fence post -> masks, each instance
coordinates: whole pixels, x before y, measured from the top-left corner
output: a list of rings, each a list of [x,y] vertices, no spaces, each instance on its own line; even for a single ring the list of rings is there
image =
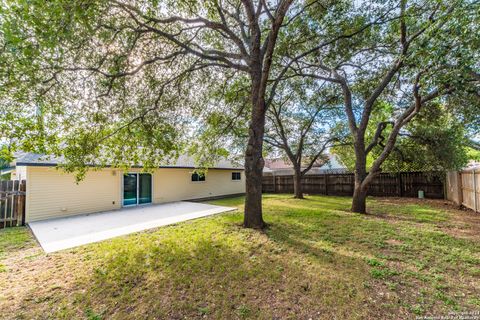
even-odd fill
[[[328,180],[329,176],[327,173],[325,176],[325,194],[328,195]]]
[[[402,176],[401,172],[398,172],[397,175],[399,190],[398,195],[399,197],[403,197],[403,185]]]
[[[457,186],[456,184],[457,189],[458,205],[461,206],[463,205],[463,186],[462,177],[462,173],[463,172],[459,171],[457,173]]]
[[[473,189],[474,207],[474,211],[477,212],[478,212],[477,201],[477,190],[476,175],[476,171],[477,170],[473,169]]]
[[[13,223],[14,207],[14,184],[12,180],[9,180],[7,186],[7,193],[8,191],[10,196],[7,197],[7,200],[9,204],[9,207],[7,204],[8,216],[8,227],[12,227]]]
[[[16,190],[16,185],[18,188],[18,185],[15,180],[12,183],[12,192],[11,197],[12,201],[11,210],[11,222],[10,226],[17,226],[18,217],[17,212],[17,201],[16,201],[18,197]]]
[[[274,171],[272,172],[273,188],[273,193],[276,193],[276,176]]]
[[[6,206],[6,201],[3,200],[6,199],[6,196],[4,197],[4,184],[3,181],[0,180],[0,229],[4,228],[6,225],[5,226],[4,213],[4,202]],[[6,192],[5,194],[6,195]]]
[[[21,214],[21,225],[25,227],[26,221],[26,180],[21,180],[20,182],[19,189],[22,193],[19,198],[22,200],[20,200],[21,206],[21,210],[19,210],[19,214]]]

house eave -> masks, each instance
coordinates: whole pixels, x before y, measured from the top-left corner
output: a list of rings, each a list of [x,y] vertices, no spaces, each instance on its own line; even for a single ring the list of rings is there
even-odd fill
[[[0,175],[2,175],[10,173],[14,171],[15,169],[15,167],[8,167],[10,168],[5,168],[0,170]]]
[[[58,167],[59,165],[55,163],[34,163],[22,162],[18,162],[17,161],[16,166],[38,167]],[[157,168],[179,169],[199,169],[199,168],[191,166],[160,166]],[[238,168],[226,167],[228,168],[220,167],[212,167],[207,169],[224,170],[239,170],[244,171],[244,168]],[[110,165],[106,165],[101,168],[114,168]],[[133,166],[130,168],[143,168],[143,166]],[[99,166],[92,165],[88,165],[88,167],[97,167]]]

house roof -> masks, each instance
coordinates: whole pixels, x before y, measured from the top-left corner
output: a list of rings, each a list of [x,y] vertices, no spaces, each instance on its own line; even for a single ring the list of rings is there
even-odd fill
[[[14,163],[17,166],[56,166],[60,165],[65,162],[64,157],[57,157],[50,155],[45,155],[34,153],[19,153],[16,155],[16,159]],[[194,159],[190,157],[185,155],[181,155],[175,160],[170,161],[166,160],[165,165],[161,165],[160,168],[187,168],[194,169],[196,168]],[[210,168],[213,169],[224,169],[243,170],[243,166],[227,159],[220,159],[215,165]],[[143,166],[138,164],[136,167],[140,168]]]

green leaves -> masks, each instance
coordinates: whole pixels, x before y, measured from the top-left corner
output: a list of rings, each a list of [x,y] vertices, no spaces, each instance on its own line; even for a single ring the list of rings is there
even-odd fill
[[[438,171],[447,170],[455,170],[463,168],[466,164],[468,159],[465,148],[467,142],[464,128],[461,122],[456,118],[454,114],[449,113],[444,105],[437,104],[434,104],[424,109],[418,117],[405,128],[405,132],[401,135],[397,144],[397,148],[384,165],[385,170],[391,171],[408,170],[412,171],[429,170],[434,170]]]
[[[197,159],[205,159],[224,154],[227,149],[236,154],[243,153],[251,107],[251,80],[247,72],[226,68],[222,63],[229,60],[247,67],[249,63],[241,54],[229,31],[243,42],[248,52],[250,31],[241,2],[140,0],[131,2],[95,0],[68,1],[10,0],[0,4],[0,140],[8,142],[11,148],[64,155],[72,171],[93,162],[100,165],[111,163],[121,166],[142,163],[151,167],[185,150],[203,153]],[[273,92],[272,101],[277,104],[290,95],[293,99],[284,115],[293,137],[297,128],[303,126],[314,108],[333,95],[329,110],[322,110],[313,127],[315,133],[305,146],[314,146],[324,132],[334,128],[341,134],[345,115],[340,111],[342,94],[334,85],[322,86],[322,80],[296,75],[297,70],[330,76],[319,64],[346,76],[353,95],[355,116],[360,116],[364,102],[402,50],[399,38],[401,31],[398,2],[370,1],[360,5],[347,1],[307,1],[293,2],[285,18],[274,53],[271,80],[282,74],[278,93]],[[471,111],[478,103],[475,97],[478,87],[468,75],[479,71],[479,15],[478,4],[457,0],[454,6],[447,1],[428,2],[408,0],[404,20],[409,38],[424,29],[409,46],[408,54],[403,55],[403,66],[379,97],[366,136],[367,140],[373,137],[377,122],[392,120],[413,101],[411,94],[416,74],[423,72],[419,84],[422,97],[438,88],[455,90],[455,97],[441,102],[462,116],[470,131],[478,130],[478,112]],[[271,29],[265,12],[260,24],[263,40]],[[209,58],[192,55],[193,50],[204,52]],[[311,52],[293,63],[292,59],[306,52]],[[273,81],[268,81],[267,92],[272,89]],[[223,22],[229,29],[222,29]]]
[[[382,166],[382,170],[386,172],[413,171],[433,171],[454,170],[462,168],[467,163],[469,156],[466,152],[466,133],[463,125],[454,114],[450,112],[446,106],[436,103],[424,108],[416,118],[402,130],[397,139],[396,146]],[[383,102],[376,107],[365,135],[367,143],[373,140],[377,124],[388,119],[392,111],[392,106]],[[332,151],[338,155],[342,161],[350,170],[354,170],[355,160],[353,145],[335,147]],[[383,150],[383,142],[375,147],[367,158],[367,170]],[[382,135],[385,139],[390,134],[391,126],[387,126]]]

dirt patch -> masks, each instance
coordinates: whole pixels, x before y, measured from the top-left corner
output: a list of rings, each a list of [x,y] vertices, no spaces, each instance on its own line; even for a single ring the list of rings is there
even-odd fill
[[[399,240],[395,239],[387,239],[389,240],[384,241],[388,244],[396,246],[399,246],[403,244],[403,242]]]
[[[450,201],[439,199],[427,199],[405,198],[375,198],[375,201],[381,204],[396,205],[405,205],[412,204],[431,207],[433,209],[437,209],[448,214],[449,218],[448,221],[436,223],[435,227],[440,231],[444,232],[452,236],[456,237],[479,240],[480,238],[480,214],[468,209],[459,206]],[[408,220],[408,217],[394,216],[387,214],[375,214],[376,217],[393,220]]]
[[[457,205],[450,201],[442,199],[427,199],[409,198],[389,197],[383,198],[385,197],[376,197],[375,200],[380,203],[397,204],[401,205],[404,204],[415,204],[424,206],[425,205],[429,206],[436,209],[454,211],[462,212],[466,212],[471,211],[473,214],[473,211],[466,209],[461,208]]]
[[[25,247],[15,250],[9,251],[7,255],[1,262],[6,272],[0,272],[0,304],[4,314],[15,314],[19,319],[26,315],[26,318],[30,318],[31,310],[49,308],[51,303],[54,303],[61,298],[69,295],[77,289],[77,280],[79,276],[84,274],[89,267],[82,262],[78,254],[67,252],[63,252],[60,254],[45,254],[41,247],[34,241],[30,241]]]

